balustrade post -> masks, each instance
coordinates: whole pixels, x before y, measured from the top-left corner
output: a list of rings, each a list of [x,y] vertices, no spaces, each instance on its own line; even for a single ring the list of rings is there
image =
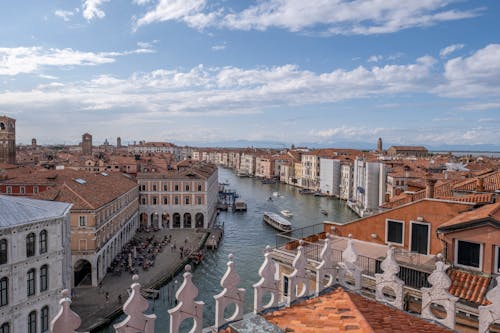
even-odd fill
[[[310,295],[309,294],[309,281],[307,277],[307,259],[303,252],[303,247],[304,241],[300,239],[297,254],[294,259],[292,263],[293,271],[288,277],[289,281],[288,286],[288,291],[287,306],[290,306],[292,302],[298,298]],[[302,284],[302,288],[300,291],[299,288]]]
[[[316,283],[315,296],[318,297],[320,292],[325,289],[330,287],[336,282],[337,274],[337,265],[334,260],[333,253],[331,246],[331,236],[328,232],[324,241],[324,244],[320,253],[320,262],[316,269]],[[326,277],[327,281],[325,285],[323,282]]]
[[[218,329],[225,324],[234,321],[242,319],[243,315],[243,309],[245,289],[237,287],[240,281],[240,277],[236,272],[234,268],[233,255],[231,254],[228,256],[229,260],[227,264],[228,267],[220,283],[223,288],[223,291],[214,297],[216,303],[215,308],[215,327]],[[235,312],[226,319],[224,316],[224,309],[231,304],[235,304]]]
[[[185,265],[185,273],[183,274],[184,280],[176,294],[176,298],[178,302],[178,305],[168,311],[170,318],[170,333],[179,333],[180,324],[186,319],[193,318],[193,327],[189,333],[201,333],[203,328],[203,313],[204,301],[195,301],[195,299],[198,294],[198,288],[192,283],[191,265]]]
[[[138,275],[133,275],[132,279],[133,281],[131,288],[132,292],[122,308],[127,317],[121,322],[113,325],[113,326],[117,333],[134,333],[139,332],[150,333],[154,333],[154,326],[156,318],[155,314],[147,315],[143,313],[148,309],[149,305],[148,301],[141,295],[141,285],[136,281],[140,280]]]
[[[59,302],[60,308],[57,314],[53,319],[50,324],[50,333],[75,333],[76,329],[81,325],[81,320],[78,314],[72,311],[70,307],[71,301],[68,289],[65,289],[61,292],[62,298]]]
[[[345,288],[352,290],[361,290],[361,276],[362,270],[356,263],[357,259],[357,255],[354,249],[353,244],[352,236],[353,235],[349,234],[346,248],[342,254],[342,260],[339,264],[338,279],[340,284]],[[348,284],[346,280],[346,273],[349,273],[352,277],[354,281],[353,285]]]
[[[459,298],[452,295],[447,291],[451,285],[451,280],[446,272],[449,266],[442,261],[442,254],[437,256],[438,260],[435,265],[436,269],[428,276],[428,281],[432,286],[429,288],[421,288],[422,298],[422,309],[421,314],[423,318],[429,319],[438,322],[451,329],[455,329],[455,319],[456,303]],[[446,313],[446,317],[442,319],[438,318],[432,313],[431,308],[432,304],[437,304],[442,306]]]
[[[492,303],[485,306],[479,306],[479,326],[478,333],[490,333],[489,328],[492,323],[500,323],[500,276],[496,276],[496,286],[492,289],[486,294],[486,299]]]
[[[264,257],[264,261],[260,268],[258,273],[261,278],[257,283],[253,285],[254,291],[254,313],[256,314],[265,309],[276,307],[278,303],[279,285],[278,280],[275,279],[276,269],[275,265],[270,257],[271,250],[269,245],[265,247]],[[267,304],[262,304],[263,300],[263,295],[270,294],[271,298]]]
[[[391,246],[388,247],[386,258],[381,262],[381,267],[383,271],[383,274],[375,274],[376,284],[376,300],[378,301],[387,303],[394,306],[399,309],[403,310],[404,304],[403,296],[404,292],[404,282],[396,276],[400,272],[400,267],[396,261],[394,257],[394,248]],[[385,286],[392,289],[395,295],[395,299],[392,301],[385,296],[383,290]]]

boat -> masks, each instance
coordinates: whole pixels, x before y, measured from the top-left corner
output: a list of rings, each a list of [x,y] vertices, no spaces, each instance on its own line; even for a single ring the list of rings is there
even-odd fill
[[[283,216],[288,217],[293,217],[292,211],[291,213],[289,210],[283,210],[280,212]]]
[[[326,210],[322,209],[320,211],[323,215],[327,216],[328,214],[328,212]]]
[[[203,260],[203,256],[204,257],[202,252],[194,252],[189,255],[189,259],[192,260],[190,261],[196,265],[197,265]]]
[[[278,230],[283,232],[287,232],[292,230],[292,226],[290,222],[286,219],[275,213],[269,212],[265,212],[263,216],[263,221],[265,222],[274,228]]]
[[[264,179],[260,182],[263,184],[276,184],[277,180],[276,182],[276,179]]]
[[[302,189],[298,191],[300,192],[298,193],[306,195],[308,195],[316,193],[312,190],[308,189]]]
[[[315,195],[313,196],[319,197],[323,197],[327,195],[318,191],[313,193]]]
[[[237,202],[235,202],[234,209],[236,211],[247,211],[247,204],[245,202],[239,201]]]
[[[276,197],[280,196],[279,195],[279,193],[277,192],[273,192],[272,195]]]
[[[159,295],[159,290],[146,288],[141,288],[141,294],[144,298],[154,300],[158,299]]]

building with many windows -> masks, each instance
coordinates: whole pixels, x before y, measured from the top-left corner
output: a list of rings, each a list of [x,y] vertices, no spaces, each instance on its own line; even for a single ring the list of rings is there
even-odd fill
[[[71,286],[71,262],[69,221],[71,204],[59,202],[52,202],[0,195],[0,332],[49,332],[49,318],[54,317],[58,310],[60,295],[61,290]]]
[[[216,218],[216,210],[218,195],[218,175],[216,166],[202,162],[194,164],[184,163],[177,165],[177,169],[164,172],[157,172],[139,173],[137,177],[140,193],[140,213],[141,225],[155,229],[170,228],[208,228]]]
[[[0,163],[3,163],[15,165],[16,163],[16,152],[15,135],[16,137],[15,124],[16,120],[5,116],[0,116]]]

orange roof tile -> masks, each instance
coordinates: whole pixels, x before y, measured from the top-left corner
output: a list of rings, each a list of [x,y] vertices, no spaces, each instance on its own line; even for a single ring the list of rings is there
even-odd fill
[[[446,222],[442,224],[439,228],[452,226],[454,225],[458,225],[462,223],[470,222],[490,218],[495,220],[500,223],[500,202],[497,203],[485,205],[479,208],[468,211],[458,215]]]
[[[344,291],[341,287],[333,291],[321,296],[303,301],[289,308],[281,309],[265,315],[265,319],[286,331],[293,332],[309,333],[362,332],[382,332],[386,333],[397,332],[452,332],[452,331],[436,324],[429,322],[405,312],[353,293]]]
[[[481,305],[486,305],[490,303],[485,298],[491,278],[482,274],[469,272],[455,269],[451,269],[448,273],[452,282],[449,292],[453,295],[461,298],[467,301]]]

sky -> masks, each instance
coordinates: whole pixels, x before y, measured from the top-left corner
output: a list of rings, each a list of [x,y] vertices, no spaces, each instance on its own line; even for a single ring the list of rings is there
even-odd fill
[[[500,1],[460,0],[257,0],[66,0],[52,1],[25,0],[0,2],[0,113],[17,119],[17,143],[29,143],[34,136],[39,144],[78,143],[85,132],[92,133],[95,145],[107,138],[112,144],[119,135],[124,143],[142,140],[181,142],[207,145],[238,140],[280,142],[284,144],[309,143],[334,147],[342,142],[375,143],[378,137],[391,144],[456,145],[500,145]]]

